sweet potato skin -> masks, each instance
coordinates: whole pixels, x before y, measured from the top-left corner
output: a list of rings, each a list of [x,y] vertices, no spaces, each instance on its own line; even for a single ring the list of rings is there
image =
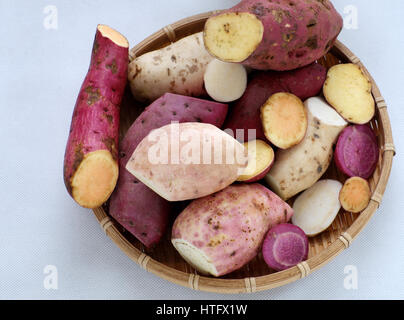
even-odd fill
[[[351,178],[357,176],[367,180],[372,175],[376,168],[379,157],[379,152],[377,138],[372,129],[367,125],[356,125],[345,128],[339,137],[338,140],[335,153],[335,163],[339,170]]]
[[[165,48],[147,53],[136,58],[129,65],[129,71],[128,78],[133,95],[137,101],[153,101],[167,92],[196,97],[205,95],[203,76],[207,65],[213,58],[206,50],[203,44],[202,33],[196,33],[171,44]]]
[[[82,85],[74,108],[69,135],[65,152],[64,165],[64,181],[68,191],[72,196],[72,187],[71,182],[79,166],[88,154],[100,150],[108,150],[118,166],[119,109],[121,101],[127,80],[127,70],[128,48],[119,46],[103,35],[97,27],[89,69]]]
[[[162,127],[152,132],[139,143],[126,166],[127,170],[161,196],[169,201],[184,201],[203,197],[221,190],[234,182],[247,165],[247,156],[244,146],[225,132],[210,124],[189,122],[178,124],[173,123]],[[208,149],[210,153],[210,158],[203,158]],[[161,143],[167,148],[164,153]],[[205,141],[212,142],[204,145]],[[232,158],[227,157],[230,153]],[[218,146],[213,141],[217,142]]]
[[[268,229],[275,225],[289,221],[294,211],[277,196],[262,185],[256,184],[239,184],[230,186],[218,193],[192,201],[184,211],[175,220],[172,230],[172,240],[181,239],[185,240],[204,252],[214,265],[217,272],[214,276],[222,276],[240,268],[256,256]]]
[[[248,12],[254,14],[262,23],[264,27],[264,32],[262,41],[251,55],[241,63],[254,69],[263,70],[273,70],[282,71],[295,69],[308,65],[326,54],[332,47],[343,26],[343,20],[341,16],[335,9],[331,1],[327,0],[320,1],[316,0],[292,1],[287,0],[271,1],[243,0],[240,3],[225,12]]]
[[[293,94],[303,100],[316,95],[321,91],[325,80],[327,71],[323,66],[317,63],[314,63],[310,65],[296,70],[283,72],[264,71],[254,72],[251,76],[248,86],[243,96],[230,107],[232,111],[225,122],[224,127],[232,130],[235,137],[236,135],[236,129],[244,129],[244,135],[239,139],[244,139],[243,142],[256,139],[248,136],[248,129],[256,129],[256,138],[262,140],[267,141],[263,129],[260,114],[260,108],[268,99],[271,95],[281,92],[288,92]]]
[[[193,121],[209,123],[221,128],[228,110],[228,105],[176,94],[166,93],[145,109],[128,130],[120,145],[119,176],[117,186],[110,199],[109,206],[109,213],[113,217],[148,248],[159,242],[166,230],[171,206],[169,202],[161,197],[137,179],[124,168],[137,146],[152,130],[168,124],[172,121],[185,122]]]

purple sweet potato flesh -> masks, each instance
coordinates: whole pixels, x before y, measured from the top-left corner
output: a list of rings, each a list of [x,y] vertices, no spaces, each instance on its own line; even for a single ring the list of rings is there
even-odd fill
[[[262,250],[264,259],[269,267],[277,271],[281,271],[290,268],[307,259],[309,248],[309,242],[307,237],[303,230],[296,226],[291,224],[280,224],[269,230],[264,241]]]
[[[265,71],[253,72],[247,88],[243,96],[231,106],[231,112],[226,120],[224,127],[232,130],[235,137],[244,142],[257,139],[267,141],[262,126],[260,114],[260,108],[273,94],[281,92],[288,92],[297,96],[303,101],[310,97],[316,96],[321,90],[326,78],[326,68],[316,62],[310,65],[296,70],[283,72]],[[236,137],[236,129],[240,129],[244,130],[244,134],[240,137]],[[256,130],[256,138],[248,135],[248,129]]]
[[[367,180],[375,171],[379,157],[379,150],[377,138],[372,129],[367,125],[356,125],[345,128],[340,135],[336,146],[335,157],[334,157],[336,165],[340,171],[350,177],[360,177]]]
[[[129,129],[121,143],[120,150],[120,168],[117,186],[110,199],[109,214],[148,248],[159,242],[167,228],[171,204],[142,183],[126,170],[126,165],[137,146],[153,129],[157,129],[174,121],[183,122],[198,122],[209,123],[221,128],[227,114],[228,106],[224,104],[170,93],[167,93],[147,107],[144,111],[135,121]]]

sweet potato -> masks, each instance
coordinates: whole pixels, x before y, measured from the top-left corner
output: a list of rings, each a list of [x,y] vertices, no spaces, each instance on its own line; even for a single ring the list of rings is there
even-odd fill
[[[200,198],[221,190],[234,182],[245,168],[248,161],[247,154],[242,144],[223,131],[212,125],[194,122],[187,123],[173,123],[152,131],[149,135],[142,140],[135,150],[126,166],[127,170],[162,197],[169,201],[180,201]]]
[[[272,95],[261,108],[261,118],[265,136],[273,144],[279,148],[283,149],[287,149],[301,142],[305,135],[308,125],[306,111],[302,101],[294,95],[289,93],[277,93]]]
[[[271,168],[273,164],[275,159],[275,155],[273,150],[271,146],[261,140],[256,140],[248,142],[243,143],[248,153],[248,164],[243,174],[238,177],[237,181],[241,182],[250,183],[258,181],[264,178]]]
[[[297,0],[293,1],[285,0],[272,1],[242,0],[239,4],[228,10],[212,17],[207,20],[204,30],[204,40],[207,50],[214,56],[220,60],[228,62],[239,62],[254,69],[263,70],[276,70],[281,71],[295,69],[312,63],[328,52],[334,43],[343,26],[343,20],[329,0]]]
[[[293,205],[294,214],[292,218],[292,223],[302,229],[308,237],[312,237],[326,230],[332,223],[336,217],[341,207],[339,200],[339,195],[343,185],[339,181],[333,180],[321,180],[301,194],[295,201]]]
[[[109,197],[115,187],[118,176],[118,148],[119,126],[119,113],[120,105],[127,79],[128,41],[120,34],[106,25],[98,25],[95,37],[89,70],[82,85],[74,108],[69,135],[65,152],[64,165],[64,182],[69,193],[79,205],[89,208],[95,208],[102,205]]]
[[[294,212],[287,204],[265,187],[259,184],[239,184],[230,186],[215,194],[192,201],[176,219],[172,229],[172,242],[174,246],[184,259],[200,272],[206,274],[210,274],[217,277],[231,272],[240,268],[256,256],[268,229],[280,223],[284,223],[290,220]]]
[[[341,134],[338,139],[335,155],[335,162],[339,170],[350,177],[358,176],[367,179],[373,174],[377,165],[379,157],[379,150],[376,136],[371,128],[366,125],[354,125],[346,128]]]
[[[260,108],[268,99],[272,95],[279,92],[288,92],[295,95],[304,101],[305,100],[318,94],[322,88],[326,77],[326,69],[318,63],[314,63],[310,65],[296,70],[284,72],[254,72],[251,77],[244,95],[231,107],[232,111],[229,115],[225,123],[224,128],[228,128],[232,130],[235,137],[237,129],[241,129],[245,132],[239,139],[245,142],[251,140],[258,139],[266,141],[266,138],[262,126],[260,115]],[[257,136],[248,138],[248,130],[255,130]]]
[[[364,124],[369,122],[374,117],[375,111],[375,102],[371,93],[371,83],[367,76],[363,72],[360,67],[354,64],[338,64],[329,69],[323,90],[324,95],[329,104],[335,108],[339,114],[349,122],[357,124]]]
[[[289,199],[300,192],[308,188],[318,181],[328,168],[333,156],[333,146],[339,134],[345,127],[347,123],[342,117],[321,98],[317,97],[313,97],[305,101],[308,117],[308,128],[305,137],[301,143],[287,150],[278,150],[275,155],[276,161],[266,177],[267,182],[273,191],[277,193],[283,199]]]
[[[204,76],[204,86],[209,96],[213,99],[220,102],[230,102],[239,99],[243,94],[247,86],[247,70],[240,64],[222,62],[221,60],[214,59],[207,66]]]
[[[145,109],[132,125],[126,134],[120,146],[120,172],[117,186],[110,199],[109,208],[109,213],[113,217],[146,246],[150,247],[159,242],[166,229],[170,210],[170,203],[158,195],[137,179],[124,168],[137,146],[152,130],[168,124],[172,121],[184,122],[197,121],[209,123],[221,128],[227,113],[228,105],[180,95],[166,93]]]
[[[206,94],[203,78],[207,64],[214,58],[205,50],[201,32],[186,37],[162,49],[146,53],[133,60],[129,65],[129,73],[128,77],[133,95],[138,101],[152,101],[158,98],[167,92],[196,97]]]
[[[291,224],[281,224],[272,228],[267,234],[264,241],[262,250],[264,259],[269,267],[277,271],[288,269],[307,259],[309,250],[309,242],[307,237],[303,230],[296,226]]]
[[[339,197],[340,202],[342,206],[346,211],[354,213],[358,213],[364,210],[368,205],[370,201],[371,197],[371,192],[368,181],[364,179],[359,177],[352,177],[346,181],[340,192]]]

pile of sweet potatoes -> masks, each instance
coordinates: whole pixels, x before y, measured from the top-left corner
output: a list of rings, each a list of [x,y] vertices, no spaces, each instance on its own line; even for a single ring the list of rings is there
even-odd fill
[[[379,160],[378,140],[368,123],[376,113],[369,80],[356,64],[340,64],[328,70],[316,61],[331,49],[342,27],[342,19],[329,0],[286,0],[270,1],[242,0],[239,4],[208,19],[202,32],[184,38],[164,48],[144,54],[128,63],[128,42],[118,32],[106,26],[98,26],[89,70],[77,100],[66,150],[64,173],[66,187],[74,199],[83,207],[96,208],[109,200],[108,214],[148,248],[153,248],[170,230],[172,244],[186,261],[200,272],[218,277],[243,267],[261,251],[268,266],[275,270],[287,269],[307,259],[309,254],[309,238],[327,230],[341,208],[358,213],[367,207],[371,194],[367,180],[373,173]],[[126,84],[136,100],[148,104],[118,145],[119,109]],[[344,185],[338,181],[322,179],[333,160],[340,172],[350,178]],[[173,202],[182,202],[183,212],[173,212]],[[173,226],[169,225],[171,215],[176,218]]]

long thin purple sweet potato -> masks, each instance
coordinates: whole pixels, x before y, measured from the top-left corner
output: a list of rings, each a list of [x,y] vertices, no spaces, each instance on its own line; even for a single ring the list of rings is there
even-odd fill
[[[200,122],[212,124],[221,128],[227,113],[228,105],[175,94],[167,93],[150,105],[135,121],[128,131],[121,144],[120,151],[121,156],[119,177],[117,186],[110,199],[109,213],[113,217],[148,248],[159,242],[166,230],[171,206],[169,202],[158,195],[137,179],[125,169],[126,165],[137,146],[152,130],[169,124],[173,121],[184,122]]]
[[[335,157],[334,156],[335,162],[339,170],[350,177],[360,177],[367,180],[374,172],[379,158],[379,150],[376,136],[372,130],[368,125],[356,125],[345,128],[344,130],[340,135],[336,146]]]
[[[255,139],[254,137],[248,137],[248,129],[256,129],[256,139],[258,139],[266,141],[266,138],[262,126],[260,115],[260,107],[267,101],[269,97],[276,93],[283,92],[292,93],[304,101],[308,98],[316,95],[320,92],[326,78],[326,68],[316,62],[306,67],[292,71],[280,72],[266,71],[268,72],[256,72],[252,75],[247,88],[244,94],[231,108],[231,112],[225,123],[224,128],[232,129],[236,138],[236,129],[244,129],[244,142]]]
[[[120,105],[127,79],[128,42],[121,34],[105,25],[98,25],[94,42],[90,66],[79,93],[72,117],[69,137],[66,148],[64,163],[64,182],[69,193],[77,203],[84,207],[93,208],[100,206],[108,199],[115,187],[118,176],[118,148],[119,126],[119,113]]]

